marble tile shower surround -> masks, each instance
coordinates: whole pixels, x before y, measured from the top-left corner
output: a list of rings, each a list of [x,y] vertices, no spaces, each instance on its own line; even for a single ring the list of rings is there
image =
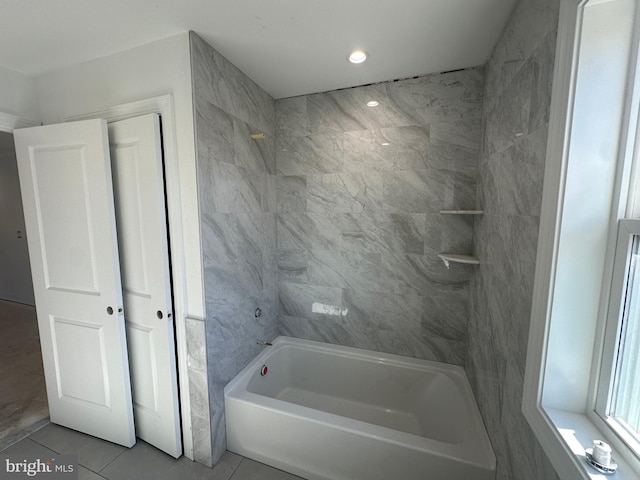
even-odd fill
[[[438,251],[471,252],[473,218],[439,214],[442,208],[475,208],[481,128],[483,69],[466,70],[276,101],[277,135],[277,250],[280,332],[287,335],[463,365],[467,334],[469,283],[474,267],[453,263],[448,271],[437,255]],[[366,105],[370,99],[380,102],[375,109]]]
[[[190,327],[205,330],[207,362],[199,403],[207,402],[212,423],[210,432],[194,432],[194,438],[211,438],[214,463],[225,449],[223,387],[260,349],[253,341],[282,334],[461,364],[466,363],[499,459],[499,478],[555,478],[553,471],[518,411],[528,320],[540,194],[548,100],[557,7],[551,0],[521,1],[486,71],[475,69],[275,101],[193,33],[191,39],[207,321]],[[453,264],[448,271],[436,255],[439,251],[473,251],[484,261],[479,268]],[[487,215],[476,221],[476,238],[472,237],[474,218],[439,214],[443,208],[473,208],[477,205],[489,210]],[[266,133],[266,142],[250,141],[250,133]],[[376,109],[365,106],[372,98],[381,103]],[[258,305],[264,313],[257,320],[252,314]],[[505,252],[513,260],[504,263]],[[204,365],[193,365],[201,373]]]
[[[275,101],[234,66],[194,33],[190,37],[194,100],[201,232],[203,252],[206,317],[203,327],[206,339],[207,377],[202,378],[205,388],[199,402],[208,401],[211,430],[194,436],[204,438],[210,436],[211,463],[216,463],[226,449],[223,388],[262,349],[255,341],[272,339],[278,335],[278,316],[276,218]],[[255,133],[265,133],[265,139],[255,140],[250,137]],[[256,308],[261,308],[261,316],[255,317]]]
[[[546,149],[551,89],[560,0],[520,0],[485,69],[485,87],[482,119],[483,135],[477,190],[477,201],[486,213],[475,220],[473,248],[481,262],[470,284],[470,314],[465,367],[471,382],[498,461],[497,480],[552,480],[558,478],[521,412],[521,406],[530,317]]]

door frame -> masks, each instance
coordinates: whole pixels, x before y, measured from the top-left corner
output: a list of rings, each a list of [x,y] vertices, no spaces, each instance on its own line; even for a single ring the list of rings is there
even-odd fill
[[[40,122],[25,119],[9,114],[0,111],[0,132],[10,133],[13,134],[14,129],[19,128],[26,128],[30,127],[39,126]],[[35,308],[35,298],[32,304],[23,303],[24,305],[28,305]],[[29,266],[29,272],[31,269],[30,264]]]
[[[199,434],[199,443],[209,443],[198,448],[206,458],[210,455],[211,444],[210,431],[210,414],[208,406],[208,398],[198,398],[196,404],[197,412],[192,409],[190,381],[195,382],[200,397],[208,393],[207,374],[201,375],[189,368],[189,357],[206,365],[205,351],[188,352],[187,333],[187,319],[200,325],[201,321],[188,315],[187,283],[184,240],[180,196],[179,158],[177,152],[177,140],[175,114],[173,96],[169,94],[105,108],[102,110],[84,114],[65,117],[63,121],[103,118],[110,122],[150,113],[160,114],[162,121],[162,128],[167,202],[168,228],[171,242],[169,254],[172,266],[172,291],[174,299],[174,312],[180,405],[183,446],[183,456],[196,461],[193,438],[194,430],[200,433],[207,432],[207,438]],[[42,122],[26,119],[0,111],[0,131],[11,133],[16,129],[42,125]],[[204,331],[191,329],[189,338],[201,333],[202,338],[193,338],[196,343],[204,345]],[[200,461],[211,466],[210,461],[204,458]],[[190,379],[190,375],[196,375],[197,378]],[[205,408],[198,408],[202,402]]]
[[[190,396],[187,339],[186,328],[187,282],[186,269],[184,261],[184,250],[179,175],[179,159],[177,151],[174,109],[172,95],[163,95],[129,103],[109,107],[99,111],[64,117],[65,122],[103,118],[109,123],[155,112],[161,116],[161,129],[163,146],[168,232],[170,240],[169,251],[171,267],[174,320],[175,328],[179,392],[183,446],[183,455],[194,460],[194,448],[192,434],[192,413]]]

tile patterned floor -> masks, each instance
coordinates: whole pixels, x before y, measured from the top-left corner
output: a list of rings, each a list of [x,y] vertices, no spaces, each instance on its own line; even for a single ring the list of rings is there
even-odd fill
[[[301,480],[299,477],[229,452],[225,454],[217,465],[211,469],[183,457],[176,460],[139,439],[134,447],[129,449],[71,430],[52,424],[46,426],[0,452],[0,456],[16,454],[45,456],[59,454],[70,454],[78,456],[78,480],[260,480]]]

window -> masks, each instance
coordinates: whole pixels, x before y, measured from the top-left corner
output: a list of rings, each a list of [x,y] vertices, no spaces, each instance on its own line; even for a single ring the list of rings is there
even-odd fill
[[[562,0],[553,87],[545,176],[522,410],[540,444],[563,480],[602,478],[585,463],[585,452],[597,438],[611,444],[618,467],[617,480],[637,480],[640,473],[640,377],[638,352],[640,347],[640,219],[640,166],[639,116],[640,110],[640,69],[638,63],[640,32],[640,10],[638,0]]]
[[[626,105],[620,127],[616,177],[607,248],[607,264],[604,271],[599,312],[603,326],[603,334],[600,338],[596,337],[596,348],[593,355],[594,369],[594,395],[587,407],[587,415],[604,430],[608,430],[621,441],[620,448],[640,459],[640,310],[640,214],[640,164],[639,160],[640,130],[638,122],[640,110],[640,72],[638,65],[639,23],[636,19],[629,33],[631,47],[627,62],[628,73],[624,96]],[[621,6],[620,12],[627,8],[628,13],[635,13],[632,18],[640,13],[625,0],[617,0]]]
[[[619,225],[614,260],[609,307],[607,319],[602,366],[597,387],[597,397],[595,412],[636,454],[640,456],[640,223],[639,219],[621,219]]]

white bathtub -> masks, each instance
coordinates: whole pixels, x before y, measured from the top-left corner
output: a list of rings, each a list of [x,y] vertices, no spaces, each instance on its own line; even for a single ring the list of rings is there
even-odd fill
[[[493,480],[495,476],[495,458],[463,368],[456,366],[285,337],[279,337],[225,387],[225,402],[228,450],[309,479],[397,480]],[[265,376],[260,375],[263,365],[269,368]]]

